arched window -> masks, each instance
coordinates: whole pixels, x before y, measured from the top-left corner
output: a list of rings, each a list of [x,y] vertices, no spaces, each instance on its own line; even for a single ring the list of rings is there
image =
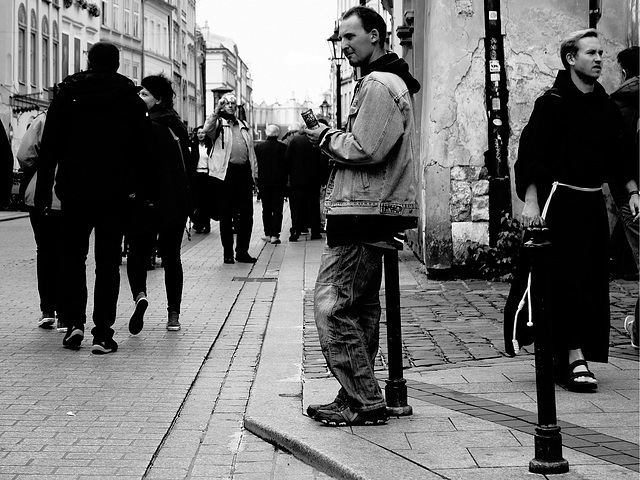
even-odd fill
[[[26,40],[27,18],[26,11],[24,4],[20,4],[18,11],[18,79],[21,84],[26,82]]]
[[[42,61],[42,83],[44,88],[50,87],[50,77],[49,73],[50,69],[50,61],[49,50],[50,46],[49,31],[49,25],[48,20],[45,15],[42,20],[42,51],[41,55]]]
[[[52,80],[53,86],[59,82],[59,32],[57,22],[54,20],[52,23],[52,37],[51,60],[52,70],[53,76]]]
[[[37,18],[35,10],[31,10],[30,21],[30,42],[29,46],[30,52],[30,82],[33,87],[37,86],[37,54],[36,56],[37,46],[36,42],[37,40]]]

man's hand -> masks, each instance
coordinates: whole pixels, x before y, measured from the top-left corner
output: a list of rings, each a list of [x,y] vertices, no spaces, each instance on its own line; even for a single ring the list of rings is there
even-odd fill
[[[304,128],[303,130],[310,142],[314,146],[318,146],[320,138],[323,133],[331,127],[321,124],[320,126],[314,129],[310,129]]]

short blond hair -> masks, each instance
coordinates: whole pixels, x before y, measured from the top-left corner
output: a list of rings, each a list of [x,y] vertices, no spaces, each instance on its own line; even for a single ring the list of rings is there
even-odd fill
[[[589,37],[593,37],[598,38],[598,31],[593,28],[576,31],[569,34],[562,40],[560,47],[560,55],[563,66],[568,71],[570,68],[566,58],[568,54],[574,55],[577,53],[579,40]]]

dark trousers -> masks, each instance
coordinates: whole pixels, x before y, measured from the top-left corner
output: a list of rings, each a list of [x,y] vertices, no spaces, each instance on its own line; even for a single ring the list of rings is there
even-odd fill
[[[241,165],[229,164],[224,182],[219,182],[220,234],[225,257],[232,257],[234,249],[234,229],[237,236],[235,250],[236,256],[248,253],[249,246],[253,223],[253,183],[250,164]]]
[[[157,234],[157,242],[162,259],[167,300],[167,311],[180,313],[181,302],[183,287],[183,270],[181,262],[181,247],[186,216],[181,225],[161,228]],[[140,292],[147,294],[147,267],[149,259],[149,252],[156,239],[156,231],[150,230],[132,233],[127,235],[129,242],[129,251],[127,261],[127,274],[130,287],[134,300]]]
[[[52,210],[46,215],[32,208],[29,208],[29,215],[36,245],[36,260],[37,282],[41,312],[54,313],[58,311],[58,305],[57,298],[60,293],[58,290],[61,285],[60,270],[60,263],[62,252],[62,219],[60,210]]]
[[[292,221],[292,231],[298,234],[310,227],[312,233],[319,233],[320,229],[320,189],[319,185],[307,185],[303,186],[290,186],[290,205]]]
[[[217,219],[216,204],[215,179],[206,173],[198,172],[196,176],[197,209],[192,219],[194,224],[194,229],[199,230],[210,231],[210,219]]]
[[[93,321],[92,335],[99,341],[108,340],[114,336],[112,327],[115,322],[120,284],[121,247],[125,222],[125,206],[114,206],[108,209],[92,210],[82,206],[62,205],[62,222],[64,234],[63,255],[63,285],[59,316],[67,325],[82,326],[86,323],[86,310],[88,294],[86,272],[86,261],[89,249],[89,243],[92,231],[94,232],[95,275]]]
[[[283,208],[285,187],[281,186],[264,186],[260,188],[260,197],[262,205],[262,216],[264,232],[267,237],[275,236],[279,237],[281,230],[283,218]]]

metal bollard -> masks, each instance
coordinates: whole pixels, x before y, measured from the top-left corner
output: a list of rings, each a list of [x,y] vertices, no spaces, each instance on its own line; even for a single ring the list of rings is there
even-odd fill
[[[545,227],[539,228],[529,228],[526,233],[531,237],[525,243],[525,248],[531,259],[531,292],[532,314],[535,327],[535,351],[536,381],[538,412],[538,424],[534,438],[535,458],[529,462],[529,469],[530,473],[547,474],[557,474],[569,472],[569,463],[562,456],[562,444],[561,429],[557,424],[554,377],[553,356],[553,341],[548,313],[549,291],[549,249],[551,245],[548,239],[548,229]]]
[[[385,249],[384,256],[385,290],[387,330],[388,360],[389,378],[386,382],[385,389],[385,394],[388,412],[393,415],[402,416],[412,415],[412,407],[407,404],[407,392],[406,381],[403,376],[402,340],[401,327],[400,300],[398,261],[398,250],[394,248]]]

